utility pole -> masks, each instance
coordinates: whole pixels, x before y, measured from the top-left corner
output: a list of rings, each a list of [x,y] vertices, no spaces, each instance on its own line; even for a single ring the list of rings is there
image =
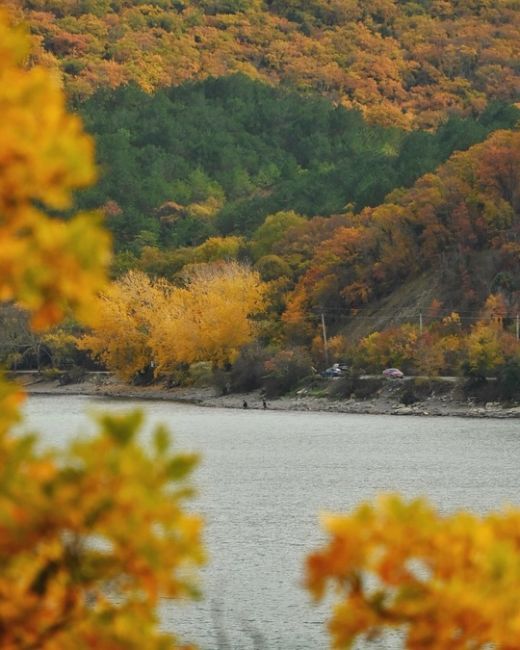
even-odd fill
[[[322,311],[321,315],[322,331],[323,336],[324,350],[325,361],[327,368],[329,365],[329,357],[328,344],[326,326],[324,313]]]
[[[422,311],[419,315],[419,323],[420,333],[422,336],[423,332],[423,316]]]
[[[518,342],[520,339],[520,316],[517,312],[516,319],[516,338]]]

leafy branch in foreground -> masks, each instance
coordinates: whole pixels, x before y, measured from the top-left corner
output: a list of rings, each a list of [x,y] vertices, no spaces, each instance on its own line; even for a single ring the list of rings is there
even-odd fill
[[[193,570],[203,559],[200,536],[201,522],[199,517],[183,512],[183,503],[192,495],[184,481],[197,460],[193,455],[172,454],[168,435],[161,427],[155,430],[153,448],[146,452],[136,436],[143,419],[138,411],[130,414],[99,416],[99,434],[87,440],[75,441],[62,455],[35,451],[35,438],[24,437],[0,440],[1,469],[0,474],[0,611],[0,644],[3,648],[61,650],[93,647],[106,650],[116,648],[177,648],[172,637],[157,633],[155,612],[159,597],[195,596]]]
[[[136,440],[142,417],[138,414],[99,417],[99,435],[72,443],[62,454],[39,450],[36,438],[13,433],[12,426],[20,420],[18,408],[23,398],[21,391],[0,377],[0,646],[5,650],[73,650],[92,648],[97,650],[166,649],[179,647],[173,638],[157,631],[156,605],[160,596],[177,597],[194,594],[191,570],[203,560],[200,538],[201,520],[183,511],[184,501],[192,494],[185,482],[195,462],[194,456],[170,453],[168,434],[160,428],[155,431],[153,450],[148,451]],[[64,96],[53,74],[38,66],[27,70],[28,38],[21,28],[11,26],[9,16],[0,10],[0,301],[14,301],[31,313],[33,328],[44,329],[60,321],[69,310],[84,323],[92,321],[94,299],[103,285],[109,256],[108,238],[92,215],[80,215],[63,221],[48,214],[69,208],[72,190],[90,183],[94,176],[92,141],[83,133],[80,120],[66,112]]]
[[[406,648],[413,650],[427,648],[437,650],[493,647],[502,650],[517,648],[520,631],[520,512],[513,509],[479,518],[467,512],[443,516],[437,512],[424,500],[418,499],[408,502],[395,494],[361,505],[350,515],[325,516],[323,523],[329,539],[325,547],[310,555],[307,561],[307,587],[318,601],[323,598],[328,587],[332,587],[337,597],[329,627],[334,648],[351,648],[358,636],[374,639],[387,627],[403,628],[406,639]]]

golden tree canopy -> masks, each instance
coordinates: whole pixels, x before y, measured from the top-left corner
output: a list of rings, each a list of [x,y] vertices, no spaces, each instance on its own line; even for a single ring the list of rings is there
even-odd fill
[[[167,300],[164,318],[156,319],[153,330],[153,345],[159,367],[167,368],[176,363],[193,363],[199,361],[210,361],[217,365],[233,362],[240,348],[252,340],[255,334],[255,321],[251,318],[264,310],[265,287],[257,273],[235,262],[196,265],[186,272],[187,287],[174,289]]]
[[[178,364],[209,360],[217,366],[233,361],[241,347],[252,340],[256,332],[254,316],[263,312],[265,287],[257,273],[235,262],[221,262],[213,264],[192,265],[185,273],[185,286],[176,286],[164,280],[153,282],[142,272],[132,271],[101,294],[97,307],[100,317],[91,334],[84,337],[80,343],[82,348],[91,350],[111,369],[127,380],[153,363],[156,371],[170,370]]]

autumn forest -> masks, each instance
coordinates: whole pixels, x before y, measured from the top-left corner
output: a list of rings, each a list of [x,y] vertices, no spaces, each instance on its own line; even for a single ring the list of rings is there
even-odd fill
[[[176,451],[163,424],[144,430],[142,412],[97,414],[91,435],[71,435],[57,452],[42,436],[25,433],[21,414],[24,374],[46,382],[79,383],[90,373],[142,392],[160,385],[163,393],[201,385],[221,398],[239,395],[243,409],[228,416],[252,416],[245,397],[255,391],[259,416],[279,417],[267,405],[282,396],[367,401],[386,386],[406,405],[419,401],[418,393],[460,386],[465,403],[492,405],[505,418],[520,417],[520,4],[515,0],[6,0],[0,8],[0,364],[10,375],[0,372],[0,646],[8,650],[192,649],[163,629],[160,606],[199,595],[198,567],[206,561],[202,518],[193,512],[191,476],[198,455]],[[406,648],[517,648],[520,631],[520,510],[479,515],[434,508],[426,499],[387,495],[358,506],[349,514],[324,516],[321,548],[307,555],[301,583],[317,602],[335,594],[327,632],[334,649],[378,639],[385,628],[400,628]],[[486,455],[498,443],[486,430]],[[427,458],[434,479],[439,468]],[[308,547],[292,537],[289,546]]]
[[[14,11],[30,25],[33,61],[57,72],[62,79],[71,109],[80,115],[96,143],[98,183],[76,193],[75,209],[102,211],[115,246],[112,275],[121,290],[138,282],[185,287],[205,264],[226,275],[225,265],[234,264],[248,269],[263,298],[245,315],[247,336],[232,346],[222,326],[221,349],[205,359],[218,368],[252,354],[246,343],[259,344],[256,365],[281,355],[299,359],[297,377],[325,363],[320,316],[325,315],[332,343],[331,355],[361,369],[379,370],[384,365],[401,365],[416,373],[482,374],[515,362],[514,323],[520,308],[518,220],[519,136],[518,6],[510,0],[469,2],[326,0],[275,2],[231,0],[128,1],[90,0],[29,0],[14,3]],[[45,343],[48,355],[84,363],[90,340],[92,359],[114,370],[122,364],[89,335],[76,346],[77,330],[72,322],[67,332],[54,334]],[[154,337],[147,327],[148,337],[122,374],[128,378],[156,356]],[[204,360],[204,351],[195,348],[177,360],[181,364]],[[108,321],[98,336],[106,341],[116,333]],[[125,327],[142,332],[144,313]],[[18,352],[6,343],[4,355],[20,363]],[[21,319],[4,314],[5,328]],[[438,355],[424,357],[433,340]],[[166,369],[157,362],[156,374]]]

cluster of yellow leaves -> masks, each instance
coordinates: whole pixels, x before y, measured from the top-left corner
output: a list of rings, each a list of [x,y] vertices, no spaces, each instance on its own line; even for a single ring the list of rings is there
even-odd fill
[[[83,133],[80,119],[66,112],[64,95],[54,74],[38,66],[26,70],[25,63],[28,56],[28,40],[21,28],[11,29],[6,12],[0,12],[0,300],[15,300],[33,313],[33,326],[41,328],[59,321],[69,306],[84,320],[90,319],[93,296],[104,282],[105,270],[109,260],[108,235],[97,226],[97,216],[90,214],[80,214],[68,220],[50,218],[42,211],[44,207],[55,211],[69,209],[73,190],[89,185],[94,180],[93,147],[91,139]]]
[[[62,455],[38,450],[35,438],[11,434],[12,425],[18,422],[22,391],[0,378],[0,647],[6,650],[149,649],[165,650],[179,647],[174,638],[157,632],[156,607],[160,596],[175,597],[194,594],[191,572],[203,559],[200,538],[201,520],[183,511],[184,500],[192,493],[183,481],[194,465],[195,457],[170,453],[168,434],[160,428],[155,431],[153,451],[147,452],[135,438],[142,419],[140,414],[100,417],[99,435],[72,444]],[[0,10],[0,301],[16,301],[32,314],[32,327],[45,328],[59,321],[69,309],[84,322],[91,321],[96,293],[103,286],[108,258],[108,238],[91,215],[80,215],[66,220],[47,216],[43,210],[61,211],[70,206],[71,191],[90,183],[94,176],[92,141],[83,133],[79,119],[66,113],[64,96],[52,74],[38,67],[25,69],[29,43],[23,29],[10,27],[8,15]],[[63,336],[53,338],[58,347],[70,343]]]
[[[45,334],[41,340],[47,349],[52,360],[53,367],[58,368],[63,367],[73,359],[77,349],[76,346],[77,338],[74,334],[58,328]]]
[[[234,262],[194,265],[185,273],[186,285],[178,287],[164,280],[153,282],[144,273],[132,271],[101,294],[97,308],[99,320],[92,332],[80,341],[81,348],[90,350],[112,369],[118,372],[123,378],[128,379],[153,364],[156,372],[170,370],[180,363],[190,364],[199,361],[210,361],[217,365],[232,361],[240,348],[251,340],[255,333],[255,323],[252,317],[264,309],[264,286],[257,273]]]
[[[492,322],[478,322],[472,329],[465,342],[469,369],[474,372],[484,374],[504,363],[505,359],[520,355],[518,343],[512,335],[506,336],[500,326]]]
[[[23,392],[16,386],[6,381],[1,373],[0,376],[0,438],[1,440],[13,425],[20,420],[19,408],[24,398]]]
[[[413,359],[419,336],[418,328],[410,324],[406,324],[400,327],[393,328],[384,332],[373,332],[362,340],[359,347],[359,353],[369,366],[379,366],[386,367],[390,365],[402,366],[404,363]]]
[[[167,368],[178,362],[191,363],[198,361],[210,361],[217,365],[222,365],[235,359],[240,348],[251,341],[255,334],[255,323],[252,318],[264,309],[264,286],[257,273],[234,262],[217,265],[197,265],[188,271],[186,288],[180,288],[171,292],[166,306],[165,317],[157,322],[154,339],[157,360],[159,368]]]
[[[520,513],[513,510],[480,518],[464,512],[446,516],[439,515],[425,500],[405,501],[398,496],[383,496],[373,503],[362,504],[350,515],[325,516],[324,527],[330,538],[325,547],[309,556],[307,563],[307,586],[317,600],[323,598],[328,586],[333,586],[338,599],[329,626],[334,648],[350,648],[361,634],[373,639],[386,627],[403,628],[406,638],[406,647],[411,650],[427,649],[438,650],[494,647],[498,650],[517,649],[520,635]]]
[[[56,650],[141,648],[162,649],[177,647],[173,639],[156,632],[156,607],[160,596],[175,598],[194,594],[190,572],[203,558],[200,540],[201,522],[196,516],[183,513],[182,504],[190,493],[180,481],[190,472],[196,460],[193,456],[170,454],[168,434],[160,428],[155,431],[153,450],[146,452],[136,436],[143,417],[138,413],[99,417],[100,435],[91,440],[75,442],[63,456],[35,453],[33,438],[15,438],[0,447],[0,620],[0,646],[6,650],[25,648]]]
[[[158,320],[164,300],[163,283],[154,283],[145,275],[139,272],[131,271],[119,281],[108,286],[99,296],[96,311],[99,316],[97,324],[93,332],[83,337],[78,343],[80,348],[90,350],[104,362],[126,379],[129,379],[139,371],[149,366],[153,358],[150,342],[152,324]]]

